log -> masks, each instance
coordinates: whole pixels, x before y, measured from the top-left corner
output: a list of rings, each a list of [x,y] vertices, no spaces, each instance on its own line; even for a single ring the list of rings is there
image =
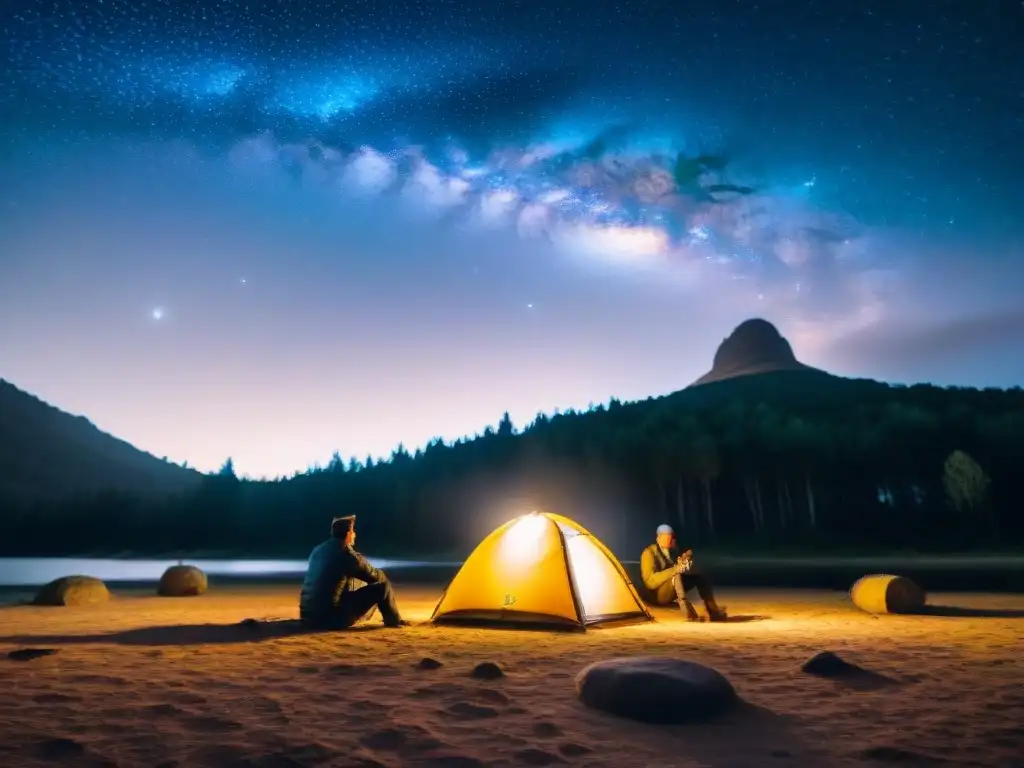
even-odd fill
[[[850,589],[850,599],[857,608],[872,614],[910,614],[920,612],[924,607],[926,600],[926,592],[909,579],[901,576],[888,574],[868,574],[856,581]]]

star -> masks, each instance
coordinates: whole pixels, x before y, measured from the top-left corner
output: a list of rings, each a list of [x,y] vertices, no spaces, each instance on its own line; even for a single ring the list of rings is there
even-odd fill
[[[151,312],[151,316],[153,320],[159,322],[164,318],[165,314],[165,310],[161,307],[155,307]]]

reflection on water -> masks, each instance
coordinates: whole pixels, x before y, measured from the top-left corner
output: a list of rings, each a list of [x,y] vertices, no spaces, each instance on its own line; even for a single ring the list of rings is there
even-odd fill
[[[44,584],[59,577],[78,574],[92,576],[105,581],[157,581],[165,569],[180,562],[196,565],[210,575],[232,576],[236,577],[302,574],[306,571],[306,560],[214,560],[200,559],[183,561],[175,560],[150,560],[67,558],[0,558],[0,586],[31,586]],[[435,566],[449,566],[454,564],[368,558],[374,566],[384,569]]]

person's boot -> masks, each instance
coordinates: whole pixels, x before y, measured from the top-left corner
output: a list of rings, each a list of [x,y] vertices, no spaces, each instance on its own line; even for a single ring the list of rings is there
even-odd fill
[[[720,607],[716,602],[712,601],[705,605],[708,612],[709,620],[713,622],[724,622],[728,620],[728,615],[725,607]]]
[[[683,598],[680,602],[680,607],[685,616],[687,621],[694,622],[698,622],[702,620],[692,603],[687,598]]]

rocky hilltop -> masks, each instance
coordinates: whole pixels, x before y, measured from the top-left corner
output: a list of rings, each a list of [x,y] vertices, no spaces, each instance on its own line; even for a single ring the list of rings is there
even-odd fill
[[[781,371],[812,371],[817,370],[798,361],[790,344],[772,323],[760,318],[754,318],[743,322],[720,344],[714,357],[712,369],[694,382],[692,386],[757,374]]]

